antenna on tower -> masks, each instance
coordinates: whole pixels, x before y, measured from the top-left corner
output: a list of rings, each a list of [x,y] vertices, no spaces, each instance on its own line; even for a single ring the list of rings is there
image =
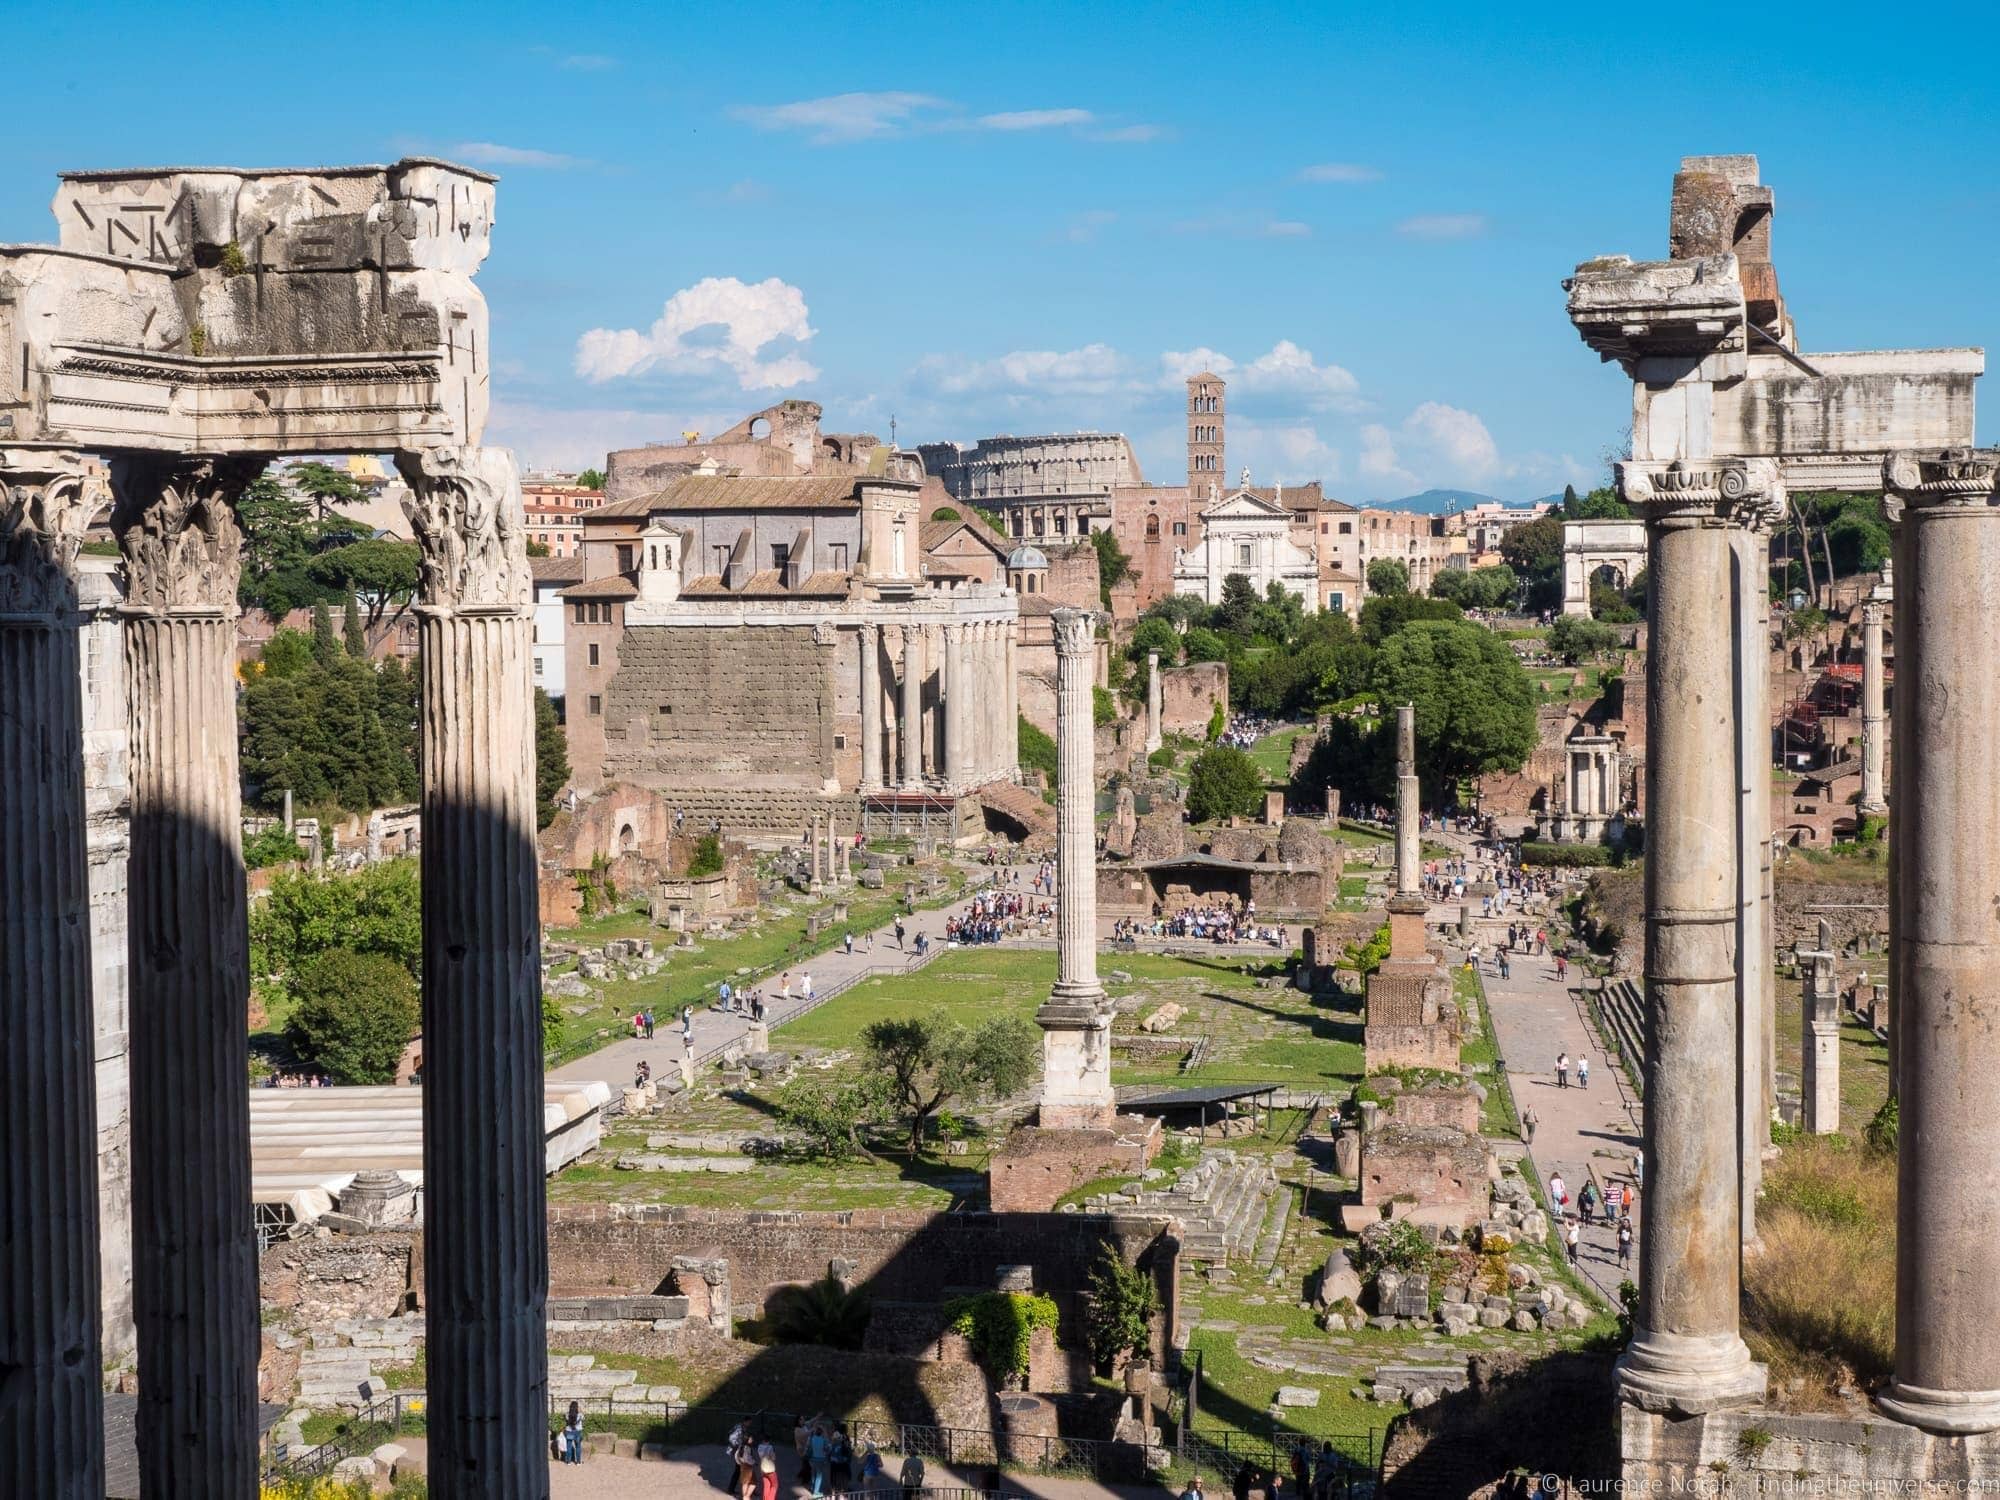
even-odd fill
[[[891,446],[894,447],[896,442],[897,424],[896,416],[893,412],[890,420],[891,438]]]

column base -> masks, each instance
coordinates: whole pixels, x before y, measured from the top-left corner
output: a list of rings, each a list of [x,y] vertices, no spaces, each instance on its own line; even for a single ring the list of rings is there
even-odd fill
[[[1767,1393],[1767,1369],[1753,1360],[1739,1335],[1687,1336],[1640,1329],[1635,1332],[1615,1369],[1620,1398],[1647,1411],[1685,1416],[1762,1401]]]
[[[1863,816],[1887,816],[1890,810],[1886,802],[1871,805],[1865,802],[1857,804],[1857,811]]]
[[[1068,983],[1059,980],[1052,987],[1050,998],[1043,1005],[1042,1010],[1075,1010],[1097,1012],[1109,1008],[1109,999],[1101,983],[1095,981],[1084,984]]]
[[[1898,1380],[1875,1398],[1884,1415],[1896,1421],[1934,1433],[1962,1435],[2000,1431],[2000,1390],[1963,1391],[1930,1389],[1908,1385]]]

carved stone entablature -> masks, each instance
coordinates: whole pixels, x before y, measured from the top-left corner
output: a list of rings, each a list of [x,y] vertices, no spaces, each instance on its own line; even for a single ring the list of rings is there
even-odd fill
[[[1583,262],[1565,282],[1569,315],[1583,340],[1605,360],[1618,360],[1629,369],[1634,360],[1651,356],[1702,358],[1718,353],[1742,355],[1746,347],[1744,291],[1734,254],[1679,261],[1634,262],[1621,254]]]
[[[1900,452],[1889,455],[1883,463],[1884,506],[1891,523],[1900,520],[1904,508],[1985,507],[2000,505],[2000,449],[1953,448],[1931,453]]]
[[[123,554],[127,578],[127,609],[188,609],[236,612],[242,537],[233,509],[238,498],[264,469],[264,460],[257,458],[126,454],[112,459],[112,487],[116,498],[111,522]]]
[[[396,463],[413,494],[405,504],[421,553],[421,604],[434,608],[526,607],[532,599],[532,583],[525,550],[523,498],[512,454],[503,448],[432,448],[398,455]]]
[[[0,617],[50,616],[74,607],[76,601],[74,565],[83,532],[96,505],[78,456],[71,452],[0,449]]]
[[[1050,612],[1056,648],[1059,655],[1073,656],[1086,654],[1094,648],[1096,615],[1090,610],[1058,609]]]
[[[1769,529],[1782,515],[1785,497],[1780,468],[1772,459],[1727,458],[1662,462],[1627,460],[1616,465],[1619,495],[1642,514],[1649,526],[1722,525],[1759,530]]]

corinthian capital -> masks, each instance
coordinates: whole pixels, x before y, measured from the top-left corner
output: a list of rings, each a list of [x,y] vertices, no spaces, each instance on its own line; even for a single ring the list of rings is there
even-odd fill
[[[115,502],[112,522],[125,562],[127,607],[235,610],[243,537],[233,511],[237,499],[264,469],[263,459],[142,454],[114,457],[111,466]]]
[[[1923,453],[1904,451],[1889,454],[1883,465],[1885,510],[1891,523],[1900,520],[1904,506],[1922,509],[1990,507],[2000,503],[2000,449],[1955,448]]]
[[[1778,463],[1768,458],[1727,457],[1669,462],[1629,460],[1616,465],[1619,493],[1649,524],[1671,526],[1729,526],[1759,531],[1770,530],[1782,517],[1786,494]]]
[[[1094,649],[1096,615],[1092,611],[1071,609],[1056,609],[1050,612],[1056,648],[1059,656],[1080,656]]]
[[[498,447],[433,448],[397,454],[397,466],[413,492],[405,507],[421,551],[420,602],[433,607],[523,606],[532,600],[532,582],[526,558],[522,493],[512,454]]]
[[[68,452],[0,449],[0,615],[50,615],[75,604],[75,558],[94,506],[78,454]]]

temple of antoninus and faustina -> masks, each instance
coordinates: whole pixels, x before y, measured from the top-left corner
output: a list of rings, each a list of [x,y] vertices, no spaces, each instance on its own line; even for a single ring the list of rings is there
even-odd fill
[[[421,564],[426,1255],[431,1473],[441,1495],[547,1493],[542,1064],[530,702],[531,598],[513,457],[480,445],[489,402],[488,316],[472,277],[489,249],[494,179],[441,161],[415,160],[306,172],[181,169],[67,174],[55,194],[56,246],[0,246],[0,1023],[0,1492],[47,1497],[101,1496],[100,1289],[90,937],[79,669],[78,543],[100,501],[84,455],[107,460],[126,587],[122,615],[130,716],[129,1019],[133,1285],[142,1386],[136,1432],[146,1494],[246,1499],[257,1492],[258,1283],[249,1182],[246,892],[240,837],[234,664],[240,544],[233,504],[266,463],[284,454],[390,454],[410,486]]]

